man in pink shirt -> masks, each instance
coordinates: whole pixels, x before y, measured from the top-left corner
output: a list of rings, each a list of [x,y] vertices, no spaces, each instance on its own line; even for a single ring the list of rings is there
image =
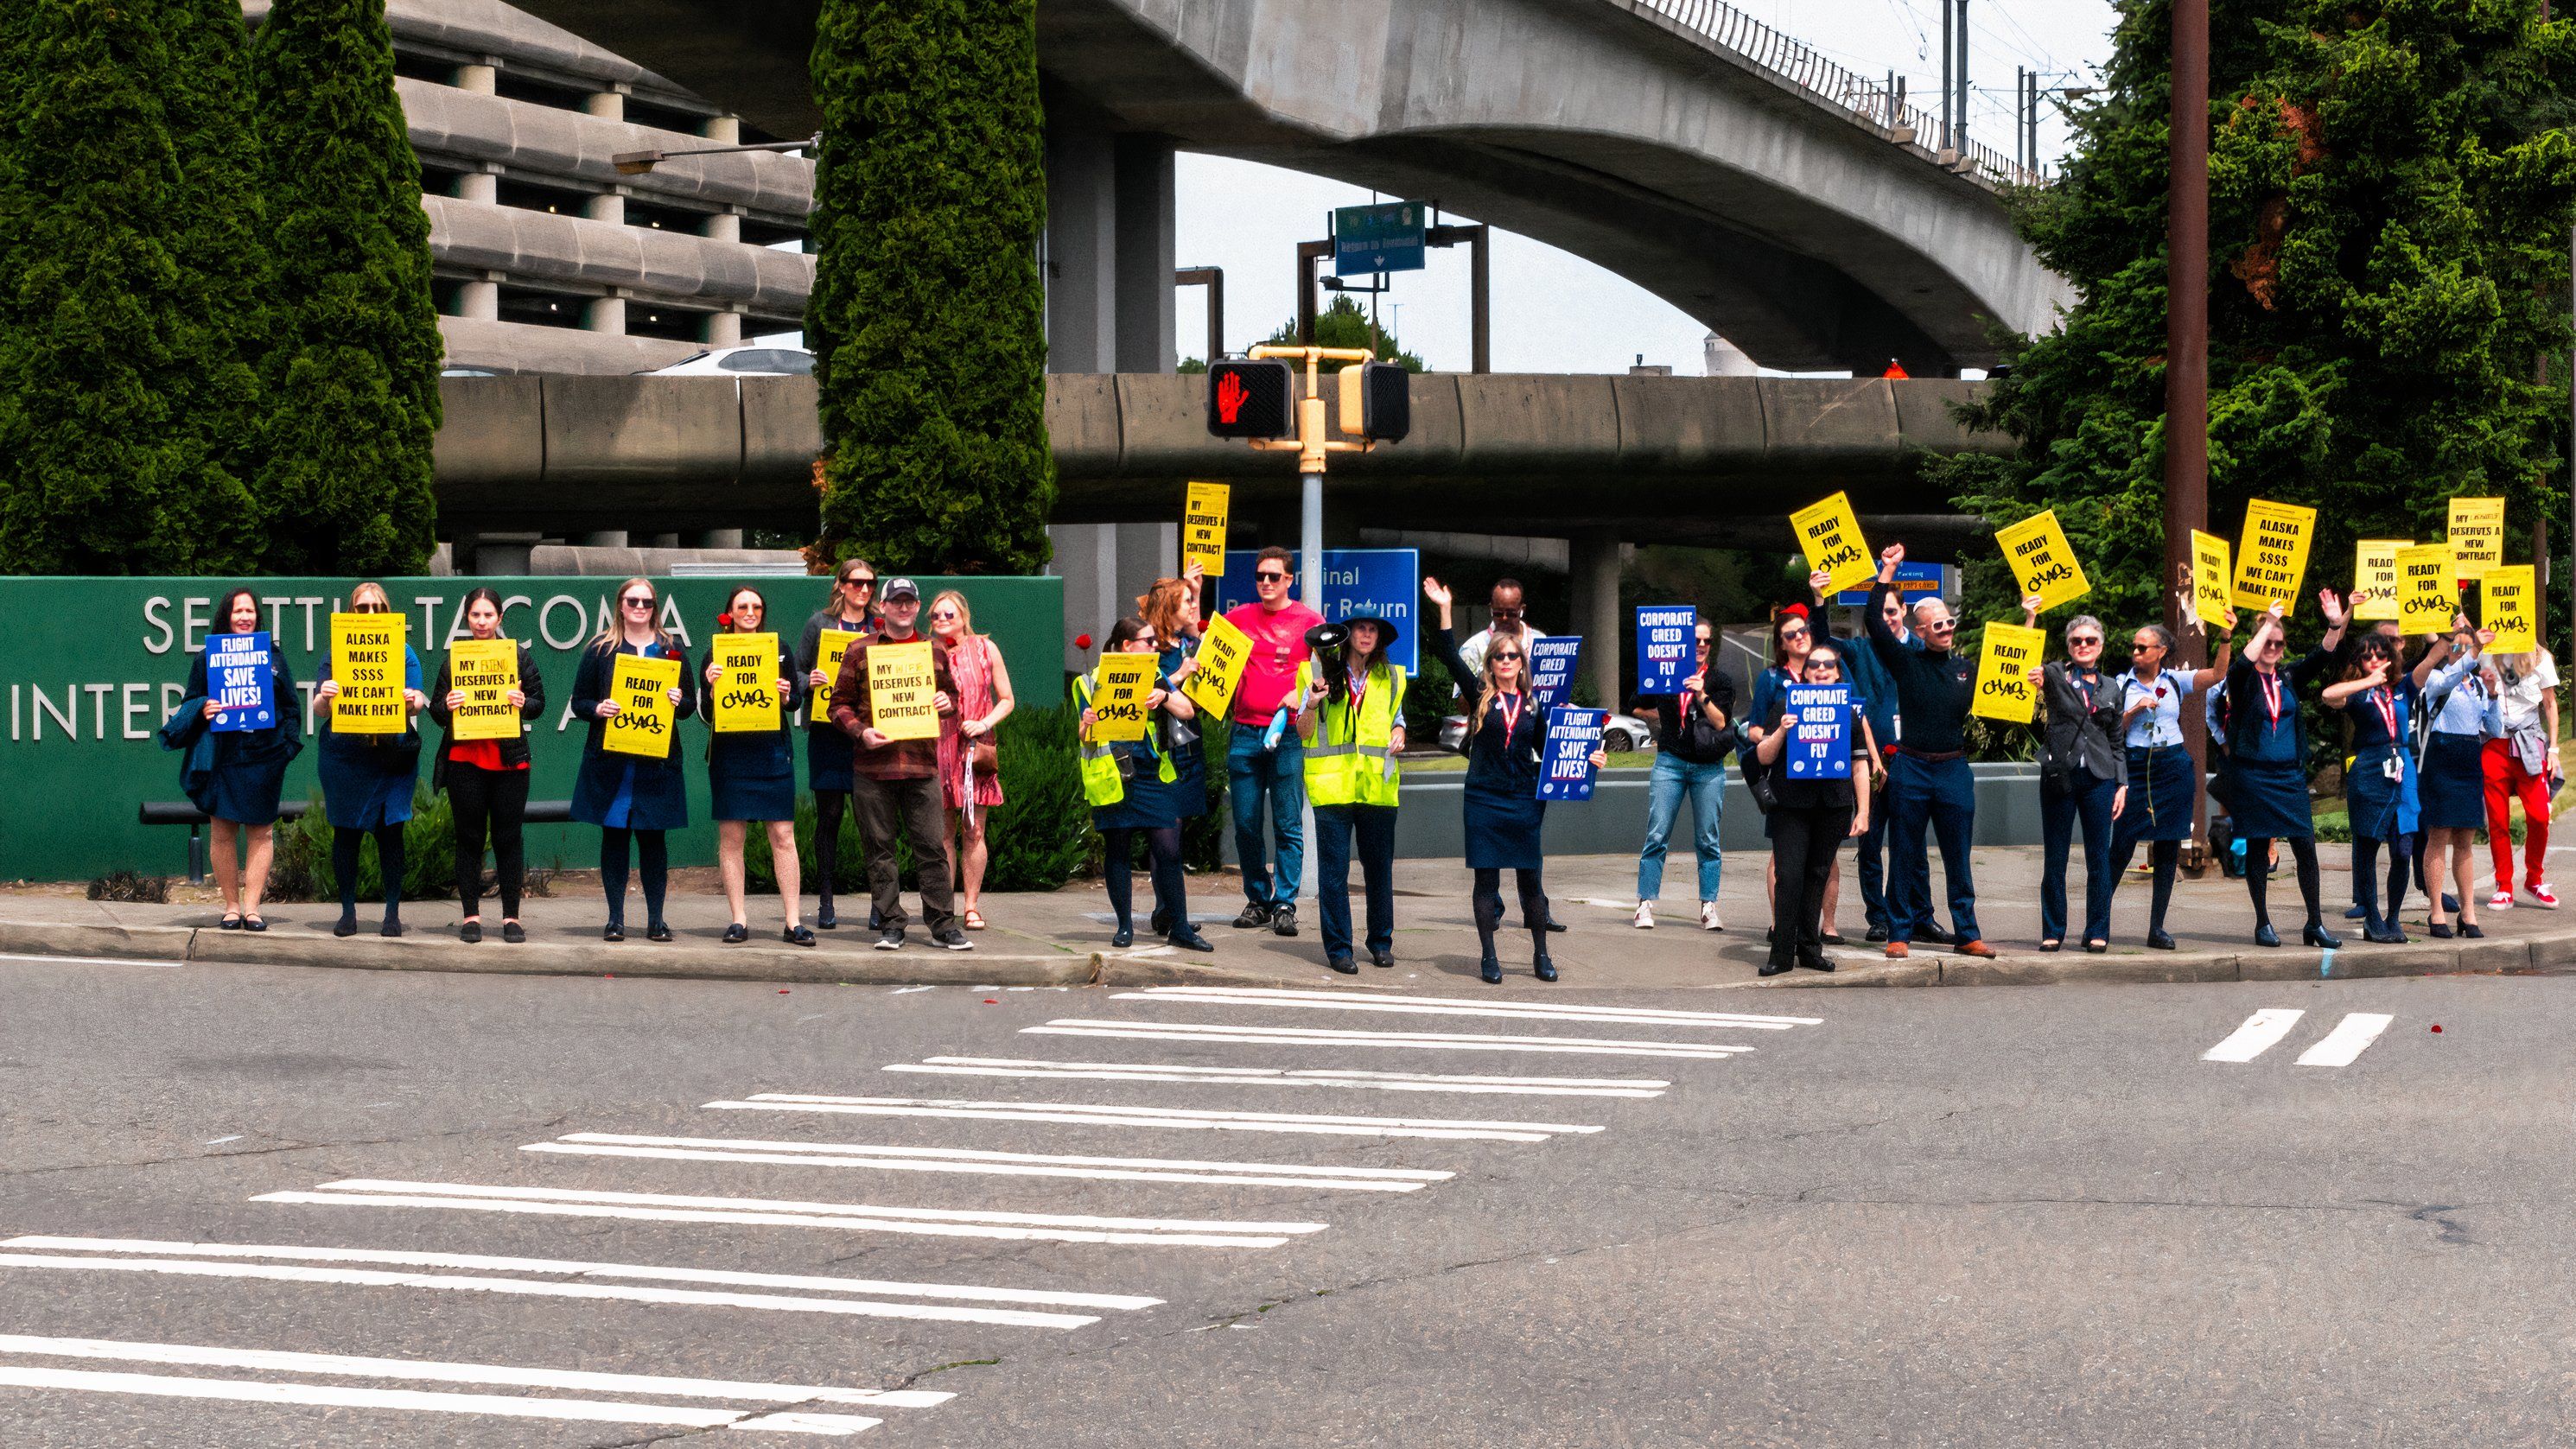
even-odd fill
[[[1258,601],[1232,609],[1223,617],[1249,637],[1253,647],[1235,696],[1227,764],[1236,843],[1247,905],[1233,925],[1250,929],[1267,925],[1279,936],[1296,935],[1295,904],[1304,855],[1302,820],[1305,796],[1302,744],[1294,728],[1282,732],[1274,748],[1265,741],[1272,721],[1291,690],[1299,668],[1309,656],[1305,632],[1323,622],[1319,613],[1294,599],[1289,551],[1272,546],[1261,551],[1253,574]],[[1276,843],[1276,875],[1271,873],[1260,825],[1264,794]]]

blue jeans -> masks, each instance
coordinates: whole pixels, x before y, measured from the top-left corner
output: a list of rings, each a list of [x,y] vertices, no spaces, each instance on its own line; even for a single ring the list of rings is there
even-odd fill
[[[1246,899],[1258,906],[1293,905],[1301,878],[1304,853],[1303,816],[1305,801],[1302,743],[1293,730],[1285,732],[1276,750],[1262,749],[1263,728],[1238,724],[1231,733],[1227,764],[1235,839]],[[1262,796],[1269,795],[1269,818],[1276,841],[1276,882],[1268,865],[1270,853],[1261,832]]]
[[[1652,768],[1647,829],[1639,860],[1637,894],[1641,903],[1659,899],[1670,833],[1685,795],[1690,799],[1694,822],[1693,846],[1697,861],[1699,898],[1704,902],[1718,900],[1722,871],[1720,832],[1725,774],[1723,761],[1696,764],[1659,750]]]
[[[1969,763],[1963,759],[1933,763],[1900,752],[1893,762],[1888,790],[1893,887],[1889,896],[1891,941],[1910,942],[1916,930],[1931,917],[1930,867],[1926,839],[1927,826],[1937,838],[1949,892],[1953,930],[1962,942],[1981,938],[1974,915],[1974,889],[1970,857],[1975,807],[1974,781]]]
[[[1317,829],[1317,891],[1321,933],[1327,959],[1353,956],[1349,880],[1354,832],[1365,885],[1367,920],[1366,945],[1373,950],[1391,950],[1394,912],[1392,873],[1397,806],[1352,804],[1314,806]]]
[[[2043,869],[2040,891],[2041,940],[2062,942],[2066,937],[2067,912],[2066,881],[2068,857],[2079,815],[2082,823],[2087,880],[2084,940],[2108,940],[2113,889],[2118,881],[2108,859],[2113,826],[2112,802],[2119,785],[2078,766],[2059,787],[2044,772],[2041,789],[2043,816]]]

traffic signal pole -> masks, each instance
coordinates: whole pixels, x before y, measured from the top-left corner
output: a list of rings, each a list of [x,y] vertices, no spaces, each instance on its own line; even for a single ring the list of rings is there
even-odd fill
[[[1250,446],[1265,451],[1297,451],[1301,480],[1301,517],[1298,596],[1301,602],[1320,611],[1323,546],[1323,483],[1328,453],[1366,451],[1370,445],[1327,438],[1326,405],[1319,388],[1319,364],[1327,360],[1354,363],[1368,363],[1375,355],[1369,350],[1263,344],[1253,347],[1247,355],[1254,359],[1303,360],[1305,389],[1297,405],[1297,435],[1295,439],[1253,439]]]

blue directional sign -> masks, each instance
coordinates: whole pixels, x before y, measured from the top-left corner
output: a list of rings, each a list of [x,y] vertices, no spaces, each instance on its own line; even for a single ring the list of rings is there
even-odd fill
[[[1946,572],[1949,565],[1907,561],[1898,565],[1893,582],[1899,595],[1909,606],[1917,599],[1951,592]],[[1865,585],[1860,588],[1838,592],[1833,598],[1833,604],[1843,607],[1860,607],[1867,603],[1871,586]]]
[[[1387,657],[1412,675],[1419,674],[1419,629],[1420,567],[1418,549],[1327,549],[1324,553],[1325,574],[1320,583],[1318,612],[1328,623],[1363,613],[1374,614],[1397,626],[1397,637]],[[1216,613],[1258,600],[1252,576],[1259,552],[1251,550],[1228,550],[1224,574],[1216,581]],[[1292,554],[1291,569],[1301,569],[1300,561]]]
[[[1429,206],[1416,202],[1398,202],[1335,209],[1333,227],[1335,275],[1340,277],[1422,269],[1426,266],[1425,253]]]

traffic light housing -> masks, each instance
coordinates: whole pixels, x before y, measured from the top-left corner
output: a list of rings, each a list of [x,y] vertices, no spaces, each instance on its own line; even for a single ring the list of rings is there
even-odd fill
[[[1254,360],[1224,360],[1213,362],[1208,369],[1207,428],[1212,437],[1241,439],[1273,439],[1293,436],[1297,431],[1290,364],[1276,359]]]
[[[1402,440],[1409,432],[1409,373],[1394,363],[1372,361],[1348,366],[1339,373],[1339,416],[1341,432],[1373,441],[1393,442]]]

